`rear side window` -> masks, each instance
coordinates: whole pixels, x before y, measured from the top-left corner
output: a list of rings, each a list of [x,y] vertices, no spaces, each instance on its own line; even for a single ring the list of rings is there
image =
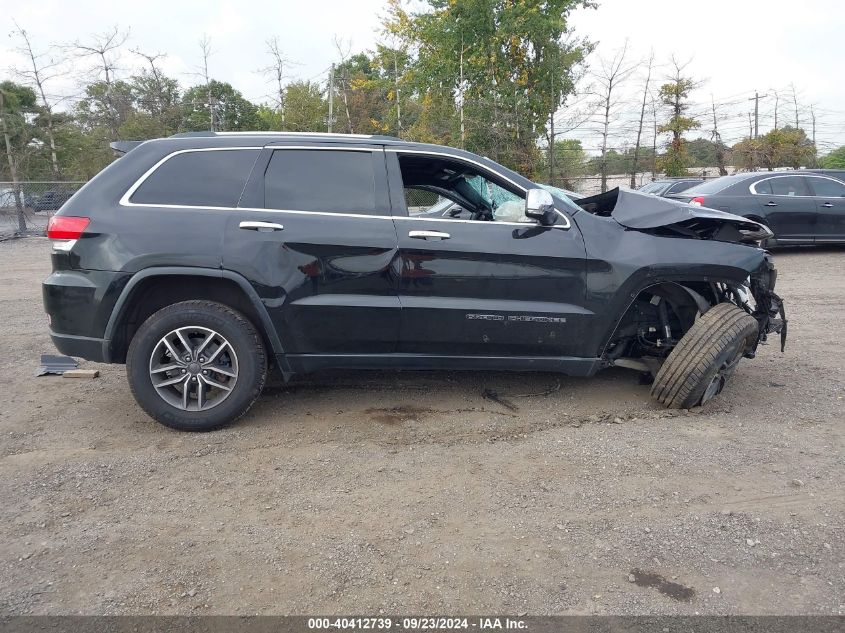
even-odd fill
[[[130,199],[132,203],[217,207],[236,207],[254,163],[260,150],[231,149],[207,151],[190,151],[173,155],[163,163],[139,186]]]
[[[368,151],[318,150],[275,150],[265,173],[265,207],[274,209],[323,212],[376,214],[373,153]]]
[[[771,179],[765,179],[767,180],[762,180],[754,184],[754,190],[757,194],[764,195],[772,195]]]
[[[770,179],[772,190],[772,194],[778,196],[809,196],[810,192],[803,177],[797,176],[790,176],[786,177],[779,177]]]
[[[677,193],[685,191],[698,184],[696,181],[685,181],[676,183],[669,189],[668,193]]]
[[[694,196],[702,194],[715,194],[721,192],[729,187],[749,178],[748,174],[739,174],[731,176],[724,176],[698,184],[686,190],[687,194]]]

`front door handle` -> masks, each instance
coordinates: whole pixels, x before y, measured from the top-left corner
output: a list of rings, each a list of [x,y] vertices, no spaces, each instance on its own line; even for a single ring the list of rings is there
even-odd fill
[[[281,231],[285,228],[281,224],[261,221],[242,221],[239,225],[239,229],[252,230],[263,232],[268,232]]]
[[[834,206],[833,204],[829,202],[826,202],[821,205],[821,206],[827,208],[831,208]]]
[[[770,201],[766,203],[765,206],[770,207],[774,207],[778,206],[778,204],[772,201]]]
[[[426,240],[431,239],[437,239],[444,240],[450,238],[450,234],[444,232],[436,231],[414,230],[408,232],[409,238],[418,239],[422,239]]]

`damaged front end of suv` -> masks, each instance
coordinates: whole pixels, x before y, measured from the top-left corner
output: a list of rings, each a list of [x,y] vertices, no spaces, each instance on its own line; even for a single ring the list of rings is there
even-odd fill
[[[758,347],[774,334],[779,334],[781,351],[785,348],[787,322],[782,299],[774,291],[778,275],[770,254],[758,245],[772,235],[766,227],[750,220],[717,210],[694,206],[617,189],[577,201],[579,206],[604,222],[594,221],[595,230],[585,231],[587,252],[593,268],[588,275],[594,294],[600,297],[600,289],[612,279],[620,280],[628,304],[611,312],[622,315],[611,327],[611,334],[601,341],[600,356],[605,366],[619,366],[640,370],[652,380],[652,395],[668,407],[687,408],[704,403],[720,392],[741,358],[754,358]]]

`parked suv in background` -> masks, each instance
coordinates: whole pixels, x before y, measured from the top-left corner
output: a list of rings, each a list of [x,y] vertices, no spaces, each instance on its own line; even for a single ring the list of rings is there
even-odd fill
[[[764,224],[773,231],[774,237],[766,242],[767,247],[784,244],[845,243],[845,182],[824,174],[801,170],[797,171],[741,173],[708,181],[678,194],[672,194],[671,198],[736,214]]]
[[[270,363],[286,378],[325,367],[557,371],[586,377],[607,366],[625,366],[655,375],[651,394],[668,407],[693,407],[719,393],[741,357],[751,357],[769,332],[786,333],[782,305],[774,290],[776,274],[768,255],[755,242],[771,234],[758,224],[739,217],[618,189],[574,203],[561,193],[554,195],[501,165],[465,151],[383,137],[268,133],[197,133],[146,142],[129,151],[76,193],[50,221],[53,273],[44,281],[43,294],[53,340],[61,352],[95,361],[126,364],[129,384],[140,406],[158,421],[178,429],[209,430],[243,416],[261,392]],[[426,207],[407,203],[446,197],[468,213],[467,218],[425,216]]]

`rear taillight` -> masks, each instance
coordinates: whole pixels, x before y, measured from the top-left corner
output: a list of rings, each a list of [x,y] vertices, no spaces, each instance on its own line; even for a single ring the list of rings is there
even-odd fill
[[[704,197],[700,196],[696,196],[690,200],[689,204],[696,206],[704,206],[704,201],[705,203]]]
[[[69,251],[75,243],[82,235],[90,223],[90,219],[86,217],[67,216],[55,215],[49,219],[47,230],[47,237],[53,241],[53,249],[63,251]]]

